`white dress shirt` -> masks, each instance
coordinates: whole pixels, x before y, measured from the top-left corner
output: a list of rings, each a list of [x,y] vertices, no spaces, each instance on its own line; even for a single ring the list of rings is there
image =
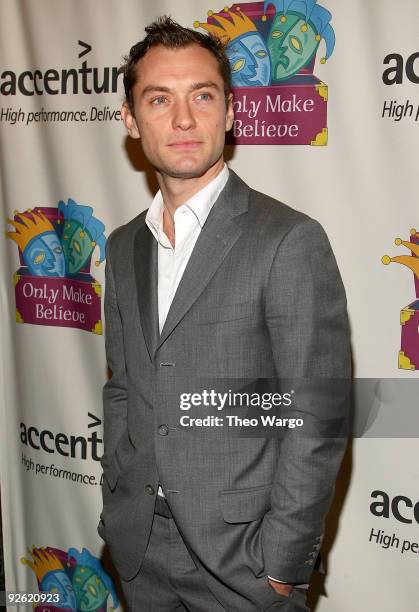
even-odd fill
[[[229,175],[227,166],[225,163],[222,171],[208,184],[183,204],[177,208],[174,215],[175,235],[175,247],[173,247],[163,229],[163,216],[164,204],[160,189],[156,194],[146,216],[146,223],[153,234],[158,243],[158,306],[159,328],[161,332],[178,286],[199,235],[211,209],[225,185]]]
[[[164,206],[163,199],[160,189],[156,194],[147,213],[145,221],[158,243],[158,307],[159,329],[161,333],[175,294],[198,237],[214,203],[225,186],[229,176],[228,168],[225,163],[223,168],[219,174],[203,188],[183,204],[177,208],[174,215],[175,235],[175,247],[173,247],[163,229],[163,216]],[[161,497],[165,497],[160,484],[157,492]]]

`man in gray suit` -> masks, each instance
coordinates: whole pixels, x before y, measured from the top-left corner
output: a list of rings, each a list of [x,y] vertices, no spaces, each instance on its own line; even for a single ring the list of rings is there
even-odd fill
[[[232,127],[233,115],[228,61],[218,40],[180,26],[166,17],[146,27],[146,38],[132,48],[125,67],[126,101],[121,112],[130,137],[141,140],[143,151],[155,169],[160,188],[149,209],[112,233],[107,242],[105,315],[107,360],[112,374],[104,389],[103,513],[97,530],[108,545],[122,581],[128,607],[135,612],[181,610],[196,612],[253,612],[260,610],[306,611],[304,590],[320,548],[325,516],[332,498],[335,478],[345,449],[345,438],[304,436],[289,428],[280,436],[230,436],[221,426],[193,427],[182,416],[205,416],[195,408],[205,390],[256,388],[260,379],[273,381],[346,378],[350,376],[349,338],[344,290],[328,240],[318,222],[248,187],[223,161],[224,133]],[[180,409],[180,401],[193,391],[201,394],[187,413]],[[309,403],[314,414],[323,410],[322,399],[314,394]],[[213,405],[206,416],[222,415]]]

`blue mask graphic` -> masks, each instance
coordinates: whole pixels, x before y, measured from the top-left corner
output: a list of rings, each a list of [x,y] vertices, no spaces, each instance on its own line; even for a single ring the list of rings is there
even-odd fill
[[[73,611],[77,611],[77,603],[75,594],[69,578],[63,570],[55,570],[47,573],[43,578],[40,585],[42,591],[53,594],[60,594],[60,602],[55,604],[55,607]]]
[[[249,86],[262,86],[269,85],[271,76],[271,64],[268,50],[260,35],[255,32],[249,32],[238,37],[228,44],[226,50],[226,54],[230,61],[232,76],[232,83],[233,87]]]
[[[31,275],[39,276],[58,277],[65,277],[65,260],[62,247],[59,239],[57,235],[54,231],[49,231],[35,236],[27,245],[23,252],[23,257]]]

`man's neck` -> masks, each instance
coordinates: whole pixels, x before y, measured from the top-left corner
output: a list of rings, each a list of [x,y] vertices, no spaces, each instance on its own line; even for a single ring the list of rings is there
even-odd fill
[[[183,204],[202,189],[215,178],[222,170],[224,166],[224,160],[222,156],[218,161],[205,172],[202,176],[190,178],[177,178],[159,173],[157,173],[157,178],[161,192],[165,210],[167,210],[171,218],[173,218],[175,211]]]
[[[214,165],[207,170],[203,176],[183,179],[171,177],[157,172],[157,177],[162,195],[164,205],[163,218],[163,230],[174,248],[175,246],[175,233],[174,216],[176,209],[186,202],[214,179],[222,170],[224,166],[224,160],[222,156]]]

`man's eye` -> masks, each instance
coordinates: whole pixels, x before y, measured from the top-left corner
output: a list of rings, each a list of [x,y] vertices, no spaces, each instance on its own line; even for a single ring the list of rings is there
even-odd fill
[[[158,97],[153,99],[152,102],[153,105],[159,105],[163,104],[166,100],[165,96],[160,96]]]
[[[210,100],[213,97],[208,93],[202,93],[198,95],[197,98],[198,99],[206,101]]]

